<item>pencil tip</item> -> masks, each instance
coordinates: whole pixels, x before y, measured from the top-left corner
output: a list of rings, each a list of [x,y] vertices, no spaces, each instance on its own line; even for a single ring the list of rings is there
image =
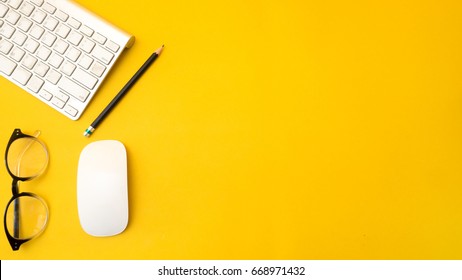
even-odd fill
[[[159,55],[160,55],[160,54],[162,51],[164,47],[164,43],[160,48],[155,51],[156,54]]]

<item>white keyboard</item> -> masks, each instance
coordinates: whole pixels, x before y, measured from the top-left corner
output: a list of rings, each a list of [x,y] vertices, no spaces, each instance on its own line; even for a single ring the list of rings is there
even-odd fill
[[[0,74],[43,102],[73,120],[77,120],[84,110],[124,49],[131,47],[134,41],[134,37],[122,31],[84,8],[69,0],[0,0]]]

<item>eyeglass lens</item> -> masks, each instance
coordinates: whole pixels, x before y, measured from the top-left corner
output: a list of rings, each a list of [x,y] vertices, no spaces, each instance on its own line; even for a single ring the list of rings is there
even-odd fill
[[[48,156],[47,152],[45,148],[36,138],[30,137],[25,137],[17,139],[10,145],[7,156],[6,161],[7,166],[11,173],[17,177],[22,178],[32,178],[37,176],[41,174],[44,170],[47,164],[48,160]]]
[[[47,222],[48,215],[46,206],[40,198],[30,195],[22,195],[17,197],[8,204],[5,217],[6,227],[11,236],[17,239],[24,240],[33,238],[43,231]]]

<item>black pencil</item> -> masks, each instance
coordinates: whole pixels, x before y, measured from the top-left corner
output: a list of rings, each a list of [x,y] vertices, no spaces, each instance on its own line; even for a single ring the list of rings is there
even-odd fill
[[[134,75],[107,106],[93,122],[84,132],[84,136],[89,137],[94,131],[97,127],[111,111],[122,98],[130,89],[142,75],[156,59],[160,54],[163,49],[164,45],[163,45],[153,53],[140,68]]]

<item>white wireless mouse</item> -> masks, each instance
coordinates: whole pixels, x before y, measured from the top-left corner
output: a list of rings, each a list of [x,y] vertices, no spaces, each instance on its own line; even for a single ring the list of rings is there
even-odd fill
[[[82,151],[80,157],[78,166],[77,187],[77,191],[78,213],[81,225],[85,232],[93,236],[103,237],[116,235],[124,231],[128,223],[127,155],[125,147],[121,142],[114,140],[103,140],[88,144]]]

